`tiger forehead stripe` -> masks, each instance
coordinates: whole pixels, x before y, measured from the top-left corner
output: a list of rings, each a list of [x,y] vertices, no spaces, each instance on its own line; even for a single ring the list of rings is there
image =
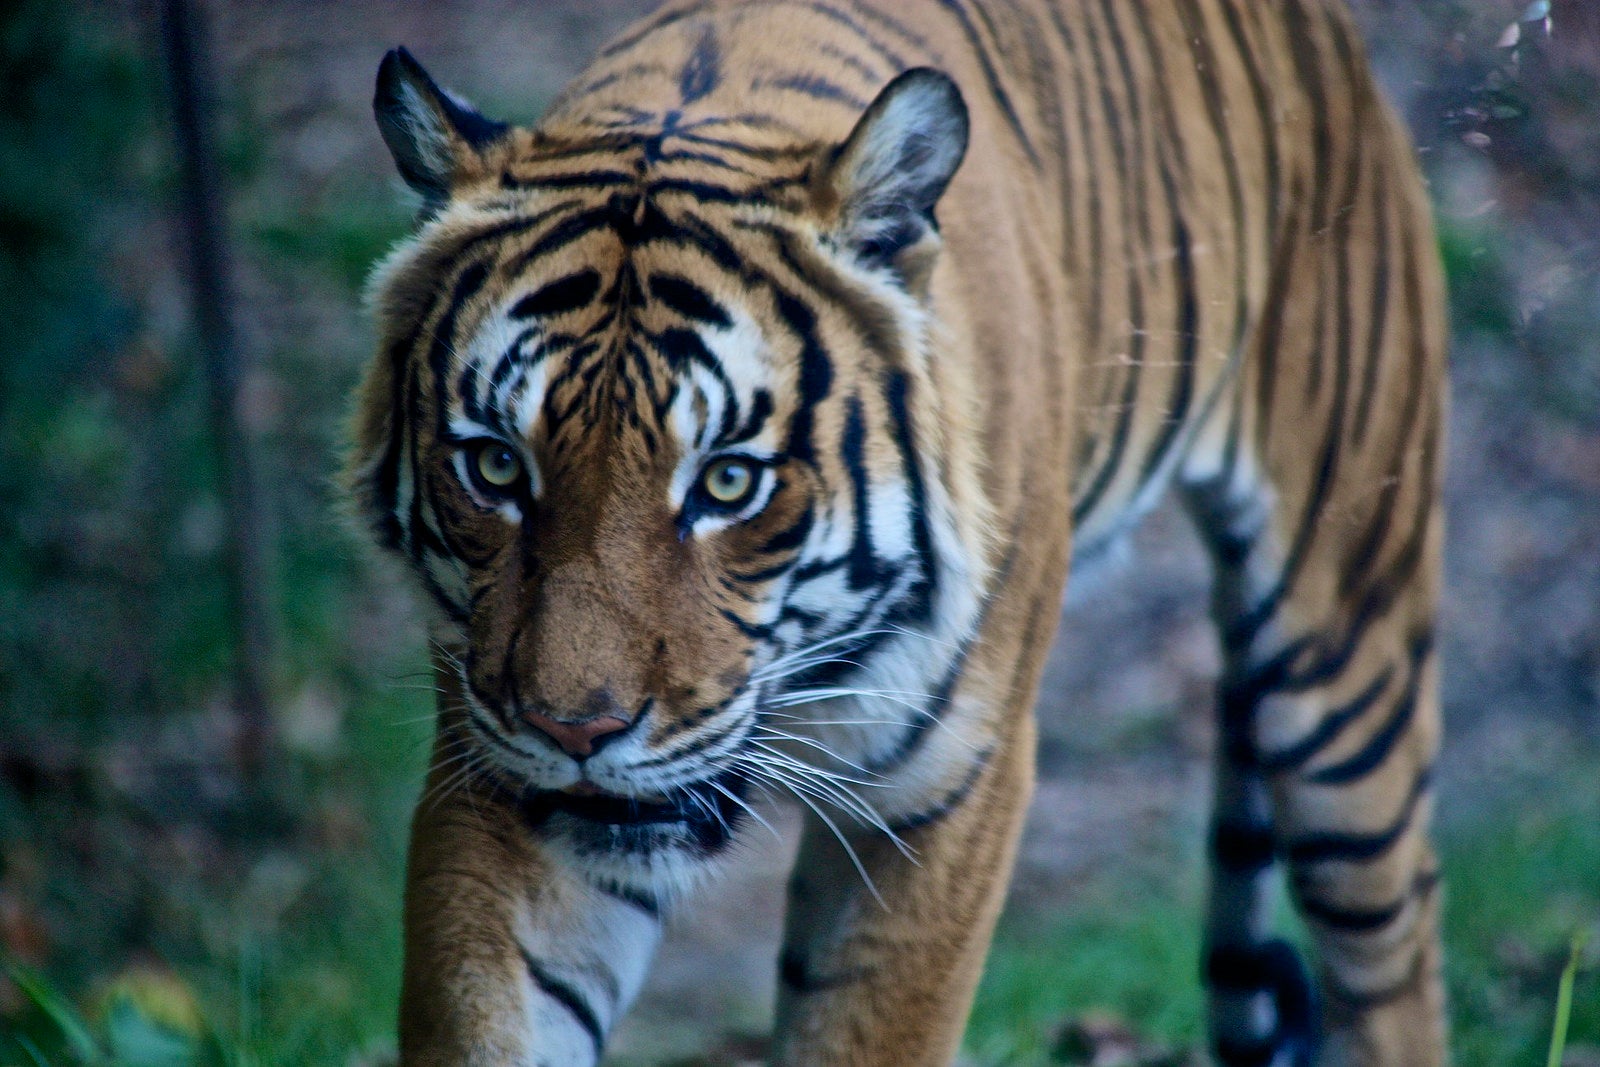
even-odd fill
[[[686,278],[658,273],[650,276],[648,283],[651,295],[677,313],[685,317],[722,328],[729,328],[733,323],[727,311],[699,286]]]
[[[586,268],[550,282],[533,293],[519,300],[510,310],[509,317],[514,320],[555,316],[587,306],[594,298],[600,287],[600,275],[593,268]]]

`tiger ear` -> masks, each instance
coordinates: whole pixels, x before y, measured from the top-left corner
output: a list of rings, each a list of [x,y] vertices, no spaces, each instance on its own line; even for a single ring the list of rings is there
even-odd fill
[[[930,68],[913,68],[896,77],[875,98],[849,136],[825,164],[818,187],[818,207],[833,220],[833,237],[870,264],[894,267],[905,274],[929,255],[909,255],[927,242],[926,252],[931,252],[937,232],[933,211],[962,159],[968,142],[968,113],[959,89],[947,75]]]
[[[507,133],[507,125],[488,119],[437,85],[406,48],[395,48],[386,54],[379,67],[373,105],[377,125],[404,181],[423,198],[425,212],[432,212],[447,202],[453,185],[483,166],[483,152]]]

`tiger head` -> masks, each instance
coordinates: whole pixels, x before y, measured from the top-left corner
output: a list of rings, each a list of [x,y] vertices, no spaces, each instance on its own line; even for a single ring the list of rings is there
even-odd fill
[[[889,84],[842,139],[691,108],[662,115],[564,101],[533,131],[491,122],[443,90],[401,49],[384,58],[374,102],[378,123],[404,181],[423,198],[418,230],[377,269],[371,289],[381,340],[357,410],[351,486],[379,541],[407,559],[437,607],[434,640],[460,677],[462,742],[567,838],[643,854],[671,845],[712,852],[726,839],[747,789],[779,782],[776,714],[880,659],[938,659],[906,636],[973,607],[948,589],[964,563],[939,465],[943,439],[960,414],[937,405],[928,299],[939,240],[933,210],[965,151],[967,116],[955,84],[934,70],[912,70]],[[895,731],[862,732],[863,759],[905,743]]]

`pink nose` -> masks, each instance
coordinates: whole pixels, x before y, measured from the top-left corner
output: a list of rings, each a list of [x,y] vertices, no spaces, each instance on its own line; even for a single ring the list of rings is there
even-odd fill
[[[599,740],[623,730],[630,724],[628,720],[612,715],[600,715],[578,722],[564,722],[532,709],[522,711],[523,721],[549,736],[568,755],[581,759],[591,756],[600,746]]]

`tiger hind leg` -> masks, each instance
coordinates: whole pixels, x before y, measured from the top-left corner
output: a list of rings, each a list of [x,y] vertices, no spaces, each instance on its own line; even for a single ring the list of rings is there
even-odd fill
[[[1345,624],[1310,629],[1292,601],[1275,625],[1262,621],[1264,599],[1250,596],[1249,556],[1262,551],[1259,537],[1223,535],[1210,538],[1218,569],[1214,610],[1223,635],[1224,667],[1218,698],[1220,725],[1209,849],[1212,872],[1204,962],[1215,1056],[1226,1067],[1307,1067],[1311,1064],[1418,1065],[1443,1062],[1436,931],[1437,867],[1427,836],[1430,808],[1429,782],[1438,732],[1431,633],[1426,618],[1382,623],[1360,618],[1372,605],[1346,604],[1333,611]],[[1286,866],[1290,889],[1318,956],[1317,995],[1290,946],[1273,936],[1274,865]],[[1235,532],[1251,521],[1236,513]]]
[[[1339,224],[1306,230],[1281,281],[1280,306],[1179,479],[1215,565],[1213,611],[1222,645],[1216,791],[1210,848],[1213,877],[1205,952],[1213,1049],[1223,1065],[1429,1067],[1447,1060],[1438,939],[1438,864],[1428,837],[1432,774],[1440,732],[1433,632],[1440,558],[1439,452],[1442,444],[1444,339],[1432,242],[1424,211],[1399,209],[1371,172],[1355,188]],[[1279,863],[1313,944],[1316,1004],[1287,945],[1271,936],[1271,876]]]

